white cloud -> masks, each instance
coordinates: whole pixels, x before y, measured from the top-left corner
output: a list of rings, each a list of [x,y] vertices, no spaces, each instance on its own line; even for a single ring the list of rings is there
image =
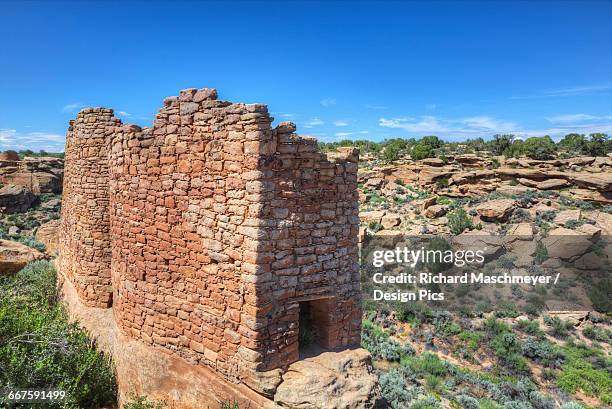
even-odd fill
[[[381,105],[372,105],[368,104],[364,106],[367,107],[365,108],[376,110],[383,110],[388,109],[388,107]]]
[[[578,86],[550,89],[535,93],[531,95],[523,96],[515,96],[509,98],[511,99],[523,99],[542,98],[565,97],[584,95],[588,95],[600,93],[607,93],[612,92],[612,81],[607,83]]]
[[[320,101],[320,102],[322,106],[327,107],[334,105],[336,105],[336,99],[334,98],[326,98]]]
[[[524,137],[549,135],[556,140],[567,134],[574,132],[587,134],[597,132],[612,133],[612,117],[577,114],[569,116],[561,116],[548,118],[558,121],[554,127],[538,129],[527,129],[514,122],[502,120],[487,116],[477,116],[461,118],[443,118],[432,116],[425,116],[418,118],[397,118],[389,119],[379,118],[379,127],[404,130],[409,136],[418,137],[431,134],[453,140],[460,140],[473,137],[482,137],[487,138],[499,133],[511,133],[519,137]],[[598,119],[599,121],[594,120],[588,121],[588,119]]]
[[[479,116],[455,119],[441,118],[433,116],[423,116],[419,119],[413,118],[396,118],[392,119],[380,118],[378,123],[382,127],[397,129],[402,129],[415,136],[422,136],[427,134],[450,135],[466,135],[485,136],[497,133],[508,133],[518,129],[518,126],[514,122],[501,121],[491,117],[485,116]]]
[[[295,116],[295,114],[293,113],[281,113],[279,116],[283,118],[291,118]]]
[[[314,117],[313,119],[308,122],[303,126],[306,128],[311,128],[325,124],[326,123],[317,117]]]
[[[344,127],[349,125],[349,122],[345,120],[336,120],[335,122],[334,120],[334,125],[338,127]]]
[[[370,132],[368,131],[359,131],[357,132],[339,132],[334,135],[337,137],[348,137],[348,136],[361,134],[362,135],[367,134]]]
[[[34,151],[44,150],[51,152],[59,152],[64,150],[65,137],[62,135],[44,132],[19,132],[15,129],[0,129],[0,151],[9,150],[23,150],[30,149]]]
[[[612,115],[600,116],[593,115],[587,114],[565,114],[563,115],[559,115],[545,118],[552,123],[558,123],[562,124],[567,123],[571,123],[589,121],[612,121]]]
[[[402,129],[410,133],[446,133],[450,131],[449,126],[437,118],[432,116],[423,116],[419,121],[414,118],[397,118],[391,119],[379,118],[379,126],[394,129]]]
[[[71,104],[64,105],[61,110],[62,112],[67,113],[73,113],[80,109],[81,108],[85,107],[85,105],[81,103],[69,103]]]
[[[120,116],[128,118],[133,116],[129,113],[125,111],[119,111],[116,113]]]
[[[579,86],[567,87],[563,88],[551,89],[544,91],[544,94],[551,96],[567,96],[589,94],[589,93],[611,91],[612,89],[612,83],[607,83],[603,84],[599,84],[583,86]]]

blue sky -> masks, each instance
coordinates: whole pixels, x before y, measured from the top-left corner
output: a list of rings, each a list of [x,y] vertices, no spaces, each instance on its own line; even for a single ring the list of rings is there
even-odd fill
[[[416,137],[432,134],[451,140],[511,132],[522,136],[600,131],[612,133],[612,1],[404,2],[255,2],[8,2],[0,2],[0,148],[62,150],[67,123],[84,106],[112,107],[125,122],[150,125],[164,98],[188,87],[217,87],[221,100],[267,103],[277,121],[290,120],[298,124],[298,132],[329,141],[349,138],[380,140],[391,137]]]

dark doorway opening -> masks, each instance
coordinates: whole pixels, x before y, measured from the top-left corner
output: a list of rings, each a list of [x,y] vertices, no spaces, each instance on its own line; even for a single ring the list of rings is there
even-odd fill
[[[330,307],[330,299],[320,299],[316,300],[306,301],[299,303],[299,349],[301,358],[315,355],[331,347],[330,342]]]

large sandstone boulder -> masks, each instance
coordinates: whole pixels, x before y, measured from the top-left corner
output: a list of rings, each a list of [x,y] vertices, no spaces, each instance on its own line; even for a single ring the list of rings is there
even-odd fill
[[[18,213],[27,211],[36,201],[37,197],[27,188],[23,186],[9,185],[0,189],[0,212],[9,213]]]
[[[574,259],[586,253],[593,243],[589,239],[588,235],[581,235],[567,228],[561,227],[550,231],[548,237],[544,238],[542,241],[547,250],[549,258],[556,258],[564,260],[569,260]]]
[[[556,216],[554,220],[554,224],[555,223],[562,226],[566,223],[572,220],[576,220],[574,221],[580,220],[581,214],[581,213],[580,209],[577,209],[573,210],[564,210],[559,212]]]
[[[590,217],[601,230],[602,235],[612,235],[612,214],[607,213],[598,211],[591,215]]]
[[[612,192],[601,192],[594,190],[582,188],[572,188],[568,190],[563,192],[562,191],[562,195],[572,197],[579,200],[590,201],[597,202],[605,205],[612,204]]]
[[[299,361],[291,365],[288,370],[283,376],[283,382],[278,386],[274,399],[275,403],[283,408],[294,409],[344,409],[375,408],[381,398],[377,377],[373,373],[370,353],[364,349],[356,349],[339,352],[325,352],[317,356]]]
[[[37,229],[35,237],[40,242],[44,244],[46,248],[46,252],[49,254],[54,254],[58,251],[59,236],[59,232],[60,220],[52,220],[42,225]]]
[[[53,173],[45,172],[15,172],[4,177],[3,182],[27,187],[37,194],[46,193],[60,193],[62,190],[62,181],[61,177]]]
[[[568,176],[570,181],[574,184],[580,187],[584,187],[597,190],[600,192],[612,192],[612,176],[609,172],[598,174],[587,173],[581,172],[583,173],[572,173]]]
[[[44,254],[37,250],[17,242],[5,240],[0,240],[0,275],[17,273],[29,263],[33,261],[45,258]]]
[[[382,211],[374,210],[375,211],[371,211],[361,212],[360,215],[361,220],[368,224],[373,223],[379,224],[384,216],[386,211]]]
[[[0,153],[0,161],[18,161],[21,159],[20,158],[17,152],[10,150],[3,152]]]
[[[442,160],[438,158],[427,158],[423,160],[422,159],[422,163],[427,166],[440,167],[444,166],[445,164],[446,163]]]
[[[63,160],[58,158],[50,157],[30,158],[26,157],[25,159],[20,161],[4,162],[0,161],[0,183],[7,184],[12,184],[26,187],[36,194],[45,193],[61,193],[63,181]]]
[[[446,214],[448,210],[449,207],[445,205],[432,205],[425,210],[425,217],[430,218],[430,219],[440,217]]]
[[[534,181],[529,179],[523,178],[519,178],[518,182],[526,186],[536,188],[540,190],[560,189],[569,185],[569,183],[564,179],[558,179],[554,178],[548,179],[541,181]]]
[[[386,229],[390,229],[394,227],[399,226],[401,223],[401,219],[400,215],[393,213],[388,213],[390,214],[386,214],[382,217],[381,222],[382,226]]]
[[[436,180],[446,178],[452,176],[455,169],[448,167],[423,167],[419,173],[418,180],[421,185],[427,185],[435,183]]]
[[[498,222],[502,222],[506,221],[511,214],[515,207],[515,201],[511,199],[498,199],[483,203],[476,207],[476,210],[482,220],[487,221]]]
[[[462,155],[458,155],[454,157],[454,160],[462,165],[462,166],[475,168],[476,167],[483,167],[487,165],[490,161],[474,154],[466,154]]]

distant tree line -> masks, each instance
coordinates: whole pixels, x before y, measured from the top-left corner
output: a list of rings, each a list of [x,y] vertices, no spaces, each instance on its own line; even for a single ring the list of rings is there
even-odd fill
[[[56,153],[52,152],[48,152],[44,150],[40,150],[37,152],[28,149],[26,150],[21,150],[17,152],[22,159],[27,156],[28,157],[51,157],[64,158],[64,153],[62,152]]]
[[[409,155],[414,160],[437,157],[444,160],[447,152],[464,153],[473,153],[481,151],[487,151],[497,156],[516,157],[524,156],[534,159],[544,160],[553,158],[557,156],[568,157],[580,155],[595,156],[604,156],[612,152],[612,141],[606,133],[592,133],[587,136],[583,134],[572,133],[567,135],[556,144],[549,135],[538,137],[530,137],[524,140],[510,134],[497,134],[490,140],[486,142],[483,138],[469,139],[464,142],[444,142],[436,136],[426,136],[419,139],[412,138],[408,139],[400,138],[387,139],[381,142],[376,142],[365,140],[345,140],[328,143],[320,142],[319,145],[322,151],[333,151],[340,147],[356,147],[366,154],[374,154],[384,161],[393,161]]]

